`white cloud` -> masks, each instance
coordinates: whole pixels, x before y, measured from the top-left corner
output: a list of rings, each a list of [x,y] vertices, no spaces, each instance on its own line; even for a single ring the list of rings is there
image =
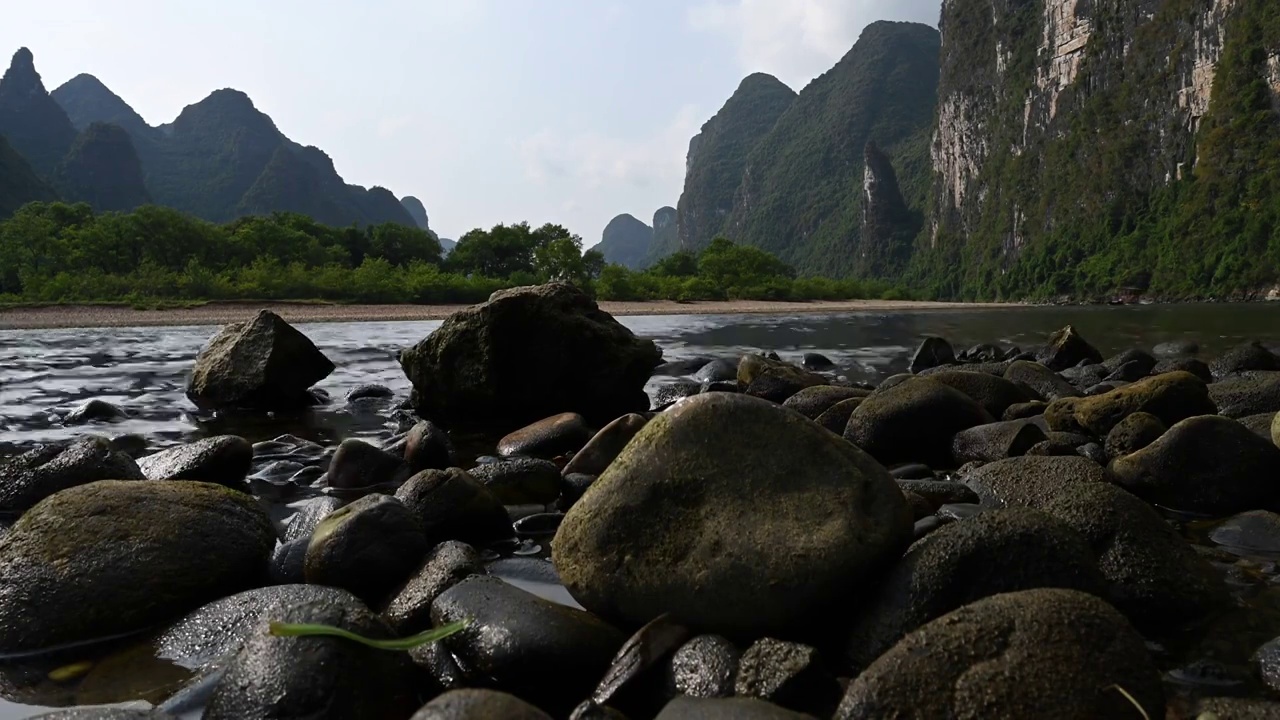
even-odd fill
[[[725,35],[737,44],[738,58],[744,73],[760,71],[771,73],[798,90],[810,80],[828,69],[851,48],[866,25],[877,20],[909,20],[936,25],[940,4],[938,0],[708,0],[687,10],[687,21],[693,29]]]

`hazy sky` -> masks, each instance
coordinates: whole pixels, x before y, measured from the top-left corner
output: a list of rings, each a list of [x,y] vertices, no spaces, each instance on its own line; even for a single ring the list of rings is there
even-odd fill
[[[913,20],[936,25],[940,0],[363,0],[223,0],[219,2],[61,0],[47,3],[13,3],[0,26],[0,52],[7,56],[23,45],[33,50],[37,69],[50,90],[82,71],[95,75],[154,125],[171,121],[183,108],[223,86],[243,90],[292,139],[324,149],[347,182],[388,187],[399,196],[416,194],[428,208],[432,227],[446,238],[500,222],[562,223],[593,245],[610,218],[627,211],[648,223],[657,207],[677,204],[688,141],[750,71],[768,71],[798,90],[845,54],[867,23],[878,19]]]

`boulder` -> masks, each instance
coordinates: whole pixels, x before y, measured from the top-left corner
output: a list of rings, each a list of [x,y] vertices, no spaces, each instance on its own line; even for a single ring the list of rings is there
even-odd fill
[[[956,467],[974,461],[989,462],[1025,454],[1030,448],[1046,439],[1045,433],[1034,422],[1026,420],[1012,420],[976,426],[960,432],[955,435],[952,442],[952,456]]]
[[[1027,419],[1042,417],[1049,404],[1043,401],[1032,401],[1024,403],[1017,403],[1008,407],[1000,418],[1005,421]]]
[[[1215,415],[1187,418],[1174,425],[1158,439],[1141,450],[1113,461],[1110,467],[1117,483],[1149,502],[1184,511],[1222,515],[1264,507],[1280,497],[1280,448],[1258,436],[1236,421]]]
[[[926,336],[913,354],[909,366],[909,372],[916,374],[928,369],[952,364],[956,362],[953,346],[944,338],[933,336]]]
[[[1010,364],[1004,373],[1004,378],[1012,382],[1023,383],[1035,391],[1046,400],[1050,401],[1065,397],[1076,397],[1081,395],[1080,391],[1055,372],[1037,362],[1021,360]]]
[[[510,519],[502,503],[492,491],[458,467],[445,470],[427,470],[414,475],[397,490],[395,495],[418,519],[431,545],[451,539],[479,546],[483,546],[512,537],[513,531]]]
[[[396,484],[404,481],[410,474],[410,468],[403,462],[402,458],[358,439],[348,438],[342,442],[334,453],[327,472],[328,487],[348,489],[368,488],[379,485]]]
[[[245,487],[244,481],[249,472],[253,459],[253,447],[248,441],[238,436],[225,435],[208,438],[162,451],[139,459],[137,463],[143,475],[149,480],[193,480],[218,484],[238,489]]]
[[[1051,370],[1060,371],[1073,367],[1084,361],[1092,363],[1101,363],[1103,358],[1100,352],[1086,341],[1072,325],[1068,325],[1053,333],[1046,344],[1036,355],[1037,361]]]
[[[1106,586],[1085,538],[1062,522],[1040,512],[1024,508],[993,510],[937,529],[911,546],[910,550],[879,583],[870,602],[856,614],[846,652],[854,668],[864,668],[909,633],[924,624],[969,603],[1000,593],[1043,587],[1067,588],[1104,596]]]
[[[275,535],[268,517],[253,498],[217,485],[187,481],[122,482],[102,481],[61,491],[33,506],[0,539],[0,652],[29,651],[137,631],[264,580]]]
[[[845,430],[844,437],[872,455],[877,460],[886,465],[904,462],[921,462],[936,468],[947,467],[951,461],[951,444],[956,434],[969,428],[994,422],[992,415],[969,396],[945,384],[923,378],[913,378],[887,390],[878,391],[865,399],[851,415]]]
[[[1181,358],[1161,360],[1152,367],[1150,374],[1155,375],[1181,371],[1190,373],[1207,383],[1212,383],[1214,379],[1209,366],[1200,360],[1192,358]]]
[[[666,383],[659,386],[653,391],[651,406],[653,411],[661,411],[686,398],[699,394],[702,390],[702,383],[686,380],[678,380]]]
[[[494,690],[469,688],[451,690],[438,696],[420,709],[410,720],[508,720],[552,720],[551,716],[534,706],[510,694]]]
[[[1147,717],[1163,717],[1165,704],[1160,674],[1139,633],[1107,602],[1077,590],[1041,588],[996,595],[958,609],[917,629],[880,657],[851,684],[835,716],[839,720],[855,720],[892,717],[951,718],[1090,718],[1128,720],[1137,716],[1136,710],[1119,688],[1135,699]]]
[[[528,504],[544,504],[554,501],[560,494],[561,470],[553,462],[532,458],[516,458],[497,462],[483,463],[470,470],[470,475],[486,487],[505,505]]]
[[[740,652],[732,642],[719,635],[704,634],[691,638],[675,651],[669,661],[668,691],[672,694],[705,698],[730,697],[734,692]]]
[[[1130,454],[1146,447],[1160,437],[1167,429],[1163,422],[1155,416],[1145,412],[1138,412],[1129,415],[1109,431],[1106,436],[1104,449],[1108,458],[1115,458]]]
[[[403,456],[404,461],[412,472],[419,472],[430,469],[443,470],[452,466],[453,444],[445,431],[430,421],[420,421],[412,426],[406,435]]]
[[[455,313],[427,338],[402,352],[399,360],[414,389],[411,397],[419,414],[450,428],[504,433],[561,412],[577,412],[598,427],[623,414],[648,410],[648,399],[642,388],[663,355],[652,341],[639,339],[572,284],[558,282],[495,292],[487,302]]]
[[[0,461],[0,512],[21,512],[59,491],[101,480],[144,480],[144,475],[132,458],[114,449],[106,438],[98,436],[88,436],[69,443],[59,443],[42,446],[16,456]]]
[[[1176,372],[1150,377],[1098,396],[1082,398],[1063,398],[1052,402],[1044,415],[1051,430],[1086,432],[1099,438],[1103,437],[1126,417],[1136,412],[1145,412],[1155,416],[1168,426],[1192,416],[1217,413],[1217,409],[1204,382],[1189,373]]]
[[[392,638],[389,628],[355,598],[345,593],[340,596],[313,600],[289,606],[257,626],[244,646],[228,664],[203,713],[204,720],[241,720],[245,718],[309,718],[320,720],[355,718],[406,718],[418,707],[417,684],[412,663],[404,653],[381,650],[340,638],[323,636],[283,637],[269,633],[269,621],[332,625],[364,636],[382,639]]]
[[[838,435],[843,435],[849,419],[852,414],[865,398],[861,397],[852,397],[836,403],[819,415],[815,420],[821,426]]]
[[[788,407],[811,419],[815,419],[838,402],[852,398],[866,397],[871,391],[848,387],[825,385],[818,385],[804,388],[788,398],[782,403],[784,407]]]
[[[828,370],[835,367],[835,363],[828,357],[820,353],[813,352],[803,353],[801,364],[802,367],[808,370]]]
[[[335,367],[306,336],[269,310],[260,310],[252,320],[225,326],[200,350],[187,386],[186,396],[198,407],[204,409],[243,408],[265,410],[291,409],[314,404],[314,398],[308,391],[311,386],[327,377]]]
[[[1269,553],[1280,553],[1280,515],[1266,510],[1257,510],[1241,513],[1230,518],[1210,531],[1210,539],[1217,544],[1248,552]]]
[[[1101,363],[1110,375],[1120,375],[1125,376],[1116,378],[1131,382],[1147,375],[1158,362],[1152,355],[1141,349],[1132,348],[1121,352],[1106,359]]]
[[[437,545],[428,552],[423,563],[391,600],[381,615],[398,636],[409,636],[431,628],[430,610],[435,598],[449,588],[468,577],[485,573],[479,553],[469,545],[456,541],[446,541]]]
[[[429,547],[424,530],[416,515],[397,499],[387,495],[371,494],[331,513],[318,524],[308,544],[304,569],[307,582],[346,589],[371,605],[378,605],[417,569]]]
[[[1257,372],[1220,381],[1207,386],[1211,398],[1224,416],[1238,418],[1268,412],[1274,413],[1280,410],[1280,372]]]
[[[389,388],[384,385],[378,384],[362,384],[351,390],[345,395],[348,402],[355,402],[360,400],[381,399],[386,399],[394,396],[394,392]]]
[[[987,373],[958,370],[947,370],[928,374],[929,379],[952,387],[968,396],[977,402],[995,418],[1001,417],[1006,409],[1012,405],[1036,399],[1018,386],[1000,376]]]
[[[431,616],[436,626],[468,619],[468,627],[442,640],[462,666],[497,687],[561,716],[592,692],[626,638],[622,633],[587,612],[548,601],[491,576],[470,576],[441,593],[432,604]]]
[[[1076,483],[1102,483],[1108,480],[1105,470],[1087,458],[1072,456],[1026,456],[993,462],[963,473],[962,481],[977,494],[983,507],[996,508],[1011,506],[1035,507],[1049,500],[1064,487]]]
[[[562,455],[570,455],[581,449],[593,435],[584,418],[579,413],[561,413],[536,422],[507,434],[498,442],[498,454],[505,457],[522,456],[540,458],[549,460]]]
[[[622,625],[641,625],[666,612],[695,630],[731,634],[751,632],[785,635],[821,622],[835,609],[855,600],[871,575],[896,556],[910,539],[912,521],[905,499],[885,469],[866,454],[796,413],[749,396],[714,393],[693,398],[650,421],[599,479],[568,512],[552,544],[552,557],[567,590],[587,609]]]
[[[1256,341],[1253,341],[1236,346],[1214,360],[1210,365],[1214,378],[1220,380],[1226,377],[1249,371],[1280,371],[1280,358]]]
[[[693,379],[705,383],[710,382],[737,381],[737,364],[725,359],[715,359],[705,364],[693,375]]]
[[[681,695],[671,699],[654,720],[814,720],[814,716],[789,710],[759,699],[738,697],[728,698],[701,698]]]
[[[561,472],[564,477],[573,474],[599,475],[604,472],[625,446],[648,421],[645,416],[636,413],[632,413],[620,417],[611,422],[594,435],[573,457]]]
[[[748,394],[777,403],[781,403],[804,388],[828,384],[827,378],[782,361],[759,355],[747,354],[740,359],[737,376],[739,384]]]
[[[63,425],[82,425],[94,422],[113,422],[126,419],[129,415],[123,409],[106,401],[96,398],[87,401],[69,412],[62,419]]]
[[[1157,344],[1153,349],[1153,354],[1158,357],[1173,358],[1195,356],[1199,351],[1199,346],[1197,342],[1193,340],[1176,340]]]

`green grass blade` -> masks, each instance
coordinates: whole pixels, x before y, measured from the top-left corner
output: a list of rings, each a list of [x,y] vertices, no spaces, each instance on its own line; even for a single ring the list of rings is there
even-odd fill
[[[443,639],[463,629],[469,622],[464,620],[432,629],[404,638],[384,640],[368,638],[342,628],[321,624],[271,622],[269,631],[272,635],[286,637],[324,636],[338,637],[360,643],[370,647],[386,650],[407,650]]]

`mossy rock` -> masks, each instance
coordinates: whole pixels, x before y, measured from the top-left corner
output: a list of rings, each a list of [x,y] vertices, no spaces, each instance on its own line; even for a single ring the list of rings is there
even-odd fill
[[[1084,432],[1102,439],[1126,417],[1137,412],[1145,412],[1155,416],[1168,426],[1192,416],[1217,413],[1217,407],[1210,397],[1208,387],[1204,382],[1190,373],[1174,372],[1147,378],[1100,395],[1081,398],[1062,398],[1050,404],[1044,415],[1051,430]]]
[[[976,401],[995,418],[1000,418],[1008,407],[1036,399],[1014,383],[1002,377],[982,372],[955,370],[947,370],[928,374],[928,379],[953,387]]]
[[[334,366],[305,335],[270,310],[260,310],[252,320],[226,325],[204,346],[197,357],[186,391],[187,397],[202,409],[243,408],[268,410],[289,409],[315,404],[307,389],[332,373]]]
[[[885,465],[920,462],[935,468],[948,467],[952,461],[951,447],[954,435],[969,428],[994,422],[992,415],[968,395],[952,387],[928,378],[910,377],[905,381],[884,391],[878,390],[862,402],[852,413],[846,426],[844,437],[872,455],[877,460]]]

